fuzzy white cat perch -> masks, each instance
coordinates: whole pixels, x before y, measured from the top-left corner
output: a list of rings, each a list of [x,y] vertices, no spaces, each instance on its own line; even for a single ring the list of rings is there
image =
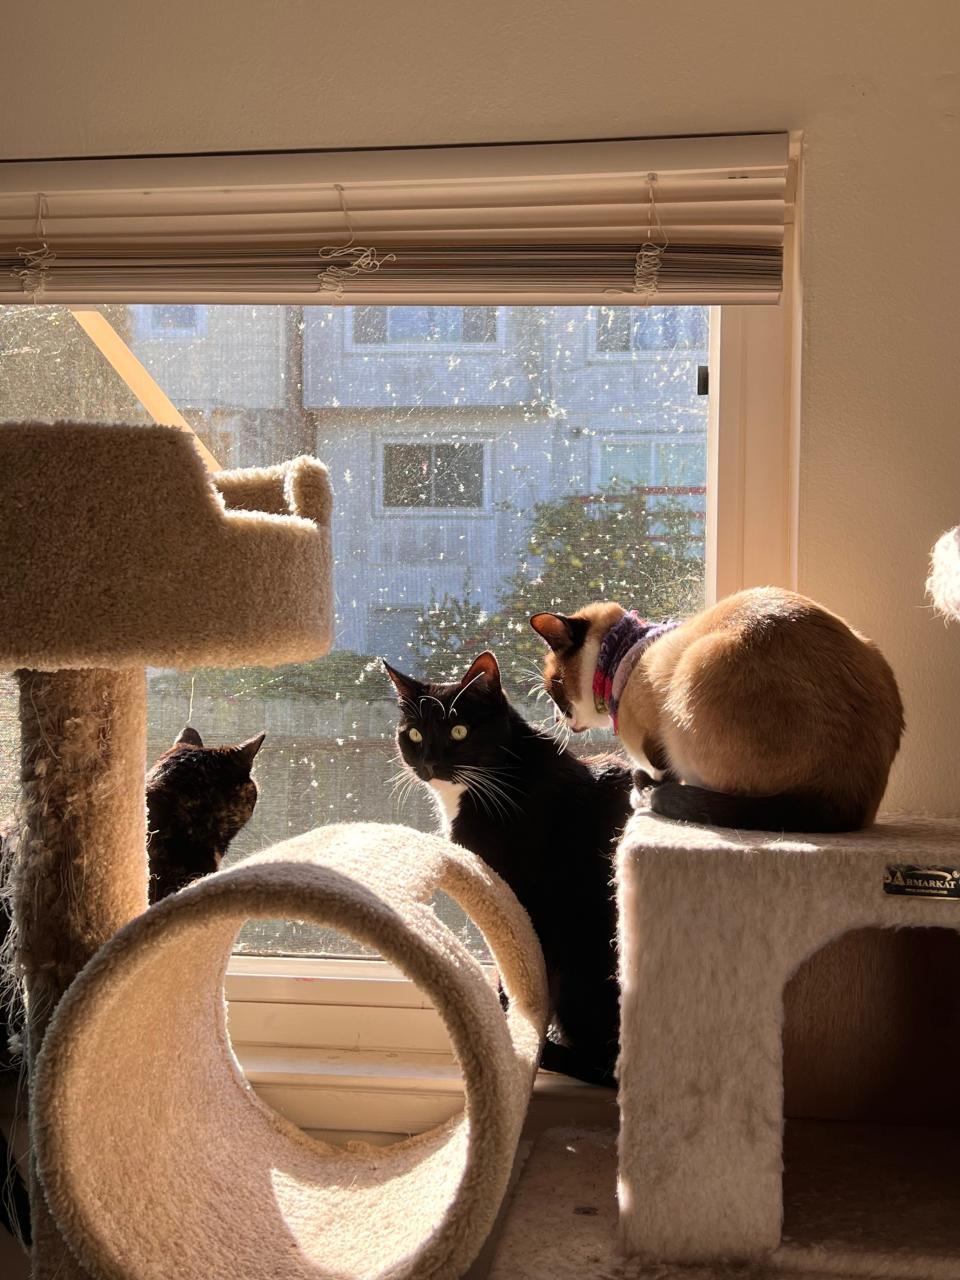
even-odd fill
[[[146,667],[269,665],[318,657],[330,649],[333,614],[330,489],[325,467],[308,457],[273,468],[207,474],[188,434],[165,427],[0,425],[0,669],[19,668],[22,763],[21,839],[14,884],[14,920],[29,1012],[27,1033],[35,1162],[33,1220],[35,1280],[273,1277],[306,1280],[455,1277],[479,1245],[503,1195],[538,1055],[545,1005],[542,959],[531,929],[508,891],[459,850],[401,828],[320,831],[207,881],[146,913],[145,789]],[[232,939],[246,917],[287,915],[338,926],[397,961],[437,1001],[463,1065],[468,1104],[462,1120],[419,1140],[377,1152],[341,1152],[315,1144],[256,1101],[243,1083],[225,1038],[222,978]],[[487,933],[517,999],[508,1025],[478,966],[430,913],[426,898],[440,884],[461,899]]]
[[[217,473],[212,482],[189,435],[172,428],[28,424],[0,426],[0,488],[3,555],[0,559],[0,669],[37,669],[268,665],[309,659],[329,650],[332,639],[331,490],[325,466],[308,457],[278,467]]]
[[[617,857],[622,997],[619,1152],[612,1133],[566,1132],[544,1135],[533,1149],[508,1212],[489,1280],[752,1280],[877,1277],[905,1280],[960,1280],[960,920],[960,898],[903,896],[885,891],[903,864],[960,868],[960,820],[886,819],[864,832],[825,836],[787,836],[714,830],[638,813],[630,820]],[[932,870],[914,882],[945,886],[951,879]]]
[[[775,1257],[785,1268],[846,1275],[959,1276],[960,1177],[954,1161],[939,1173],[940,1227],[904,1240],[884,1214],[873,1151],[889,1140],[889,1126],[917,1123],[916,1103],[926,1101],[934,1130],[959,1123],[960,1112],[936,1055],[957,1064],[957,1029],[946,1018],[939,1044],[908,1046],[921,1060],[912,1079],[927,1090],[926,1100],[892,1088],[864,1144],[859,1178],[843,1190],[833,1187],[833,1212],[825,1214],[821,1233],[807,1221],[803,1246],[781,1243],[785,988],[797,970],[830,942],[863,929],[960,929],[960,899],[905,896],[886,891],[911,875],[889,870],[909,863],[937,869],[960,865],[960,821],[891,819],[850,835],[789,837],[688,827],[643,814],[632,818],[617,858],[621,925],[622,1023],[620,1185],[623,1242],[628,1253],[656,1260],[698,1262]],[[909,1026],[910,1007],[926,997],[921,983],[912,990],[895,957],[869,945],[849,950],[834,967],[808,967],[806,991],[787,993],[794,1017],[785,1048],[801,1058],[788,1066],[801,1085],[786,1101],[796,1120],[831,1120],[804,1159],[811,1174],[792,1187],[794,1200],[813,1199],[839,1158],[829,1145],[886,1068],[899,1035]],[[838,1043],[859,1079],[851,1097],[836,1080],[818,1080],[818,1053],[833,1056]],[[955,989],[959,973],[955,935],[946,939],[944,961],[926,979]],[[905,1210],[911,1198],[910,1160],[899,1169]],[[914,1178],[912,1194],[930,1201],[928,1183]],[[808,1033],[819,1026],[826,1032],[819,1046]],[[912,882],[943,879],[934,870]],[[864,1036],[876,1036],[861,1059]]]
[[[318,1280],[329,1277],[459,1277],[470,1264],[491,1226],[509,1177],[539,1055],[545,1010],[545,977],[530,922],[509,891],[471,855],[442,839],[393,825],[347,824],[309,832],[191,886],[133,921],[103,947],[66,993],[47,1032],[34,1087],[36,1153],[49,1203],[67,1240],[94,1277],[141,1280],[160,1275],[192,1280],[227,1274],[234,1280]],[[400,966],[434,1002],[447,1028],[463,1073],[466,1109],[454,1122],[390,1148],[336,1149],[312,1140],[260,1102],[243,1078],[228,1042],[222,982],[236,932],[251,917],[293,917],[337,928]],[[508,1020],[483,969],[430,907],[436,890],[448,892],[484,930],[513,1003]]]
[[[927,583],[928,593],[938,611],[953,621],[960,621],[960,525],[944,533],[938,540],[931,553],[930,571]]]

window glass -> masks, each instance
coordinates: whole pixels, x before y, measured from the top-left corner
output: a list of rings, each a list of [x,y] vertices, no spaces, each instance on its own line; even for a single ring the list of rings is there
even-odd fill
[[[393,740],[396,712],[391,686],[375,665],[380,654],[406,671],[439,679],[461,674],[482,648],[498,653],[507,691],[530,721],[550,723],[553,714],[532,692],[542,647],[526,620],[537,609],[571,610],[591,599],[613,598],[650,616],[670,617],[697,607],[702,600],[707,399],[697,395],[697,365],[707,360],[707,310],[699,308],[458,307],[444,308],[212,306],[197,308],[195,335],[166,342],[141,327],[142,307],[100,308],[210,449],[231,466],[259,466],[308,452],[328,463],[335,491],[336,649],[318,661],[276,669],[150,671],[148,753],[154,760],[189,722],[213,745],[268,732],[255,769],[262,794],[253,818],[231,847],[233,859],[325,822],[356,820],[397,821],[436,830],[437,814],[424,788],[402,788]],[[0,420],[148,422],[140,404],[63,307],[0,307]],[[324,952],[346,945],[333,935],[289,921],[253,924],[239,940],[245,950]],[[14,686],[0,681],[0,819],[9,812],[17,766]],[[463,916],[446,903],[444,917],[463,930]],[[187,308],[167,316],[170,325],[185,325]],[[591,751],[602,738],[574,744]]]
[[[632,351],[656,352],[682,350],[707,350],[707,309],[692,307],[601,307],[597,309],[595,327],[595,349],[598,354],[628,354]]]
[[[352,308],[353,342],[358,345],[406,344],[416,346],[427,344],[494,344],[497,340],[497,308],[474,306],[455,307],[443,306],[402,306],[388,307],[367,306]]]

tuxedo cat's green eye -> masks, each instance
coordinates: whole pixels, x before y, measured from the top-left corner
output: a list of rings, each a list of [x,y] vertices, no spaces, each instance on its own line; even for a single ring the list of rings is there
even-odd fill
[[[461,741],[466,738],[468,731],[468,726],[461,724],[454,726],[451,730],[451,736],[454,740]]]
[[[417,744],[421,743],[423,740],[422,734],[417,728],[409,728],[408,733],[409,739],[413,742]]]

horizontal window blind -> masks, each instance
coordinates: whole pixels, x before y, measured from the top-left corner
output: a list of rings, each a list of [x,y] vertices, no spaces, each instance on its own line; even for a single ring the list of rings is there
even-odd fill
[[[195,302],[597,304],[776,302],[781,291],[784,226],[790,215],[791,174],[786,133],[723,137],[90,161],[0,163],[0,302]]]

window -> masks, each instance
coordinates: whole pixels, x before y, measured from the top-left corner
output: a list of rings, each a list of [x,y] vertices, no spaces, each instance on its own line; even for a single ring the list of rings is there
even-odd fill
[[[781,291],[780,231],[791,248],[798,225],[787,186],[786,139],[757,138],[658,141],[531,148],[529,177],[520,148],[484,149],[529,239],[495,253],[468,237],[463,255],[432,244],[422,265],[377,295],[348,287],[342,308],[317,292],[317,257],[287,240],[288,217],[251,246],[231,226],[261,212],[264,184],[275,183],[278,214],[300,207],[307,190],[318,243],[341,243],[344,213],[333,195],[343,156],[201,157],[119,163],[117,189],[144,189],[135,209],[119,218],[108,262],[99,243],[78,260],[53,241],[54,265],[24,272],[21,245],[35,244],[38,213],[33,167],[25,169],[0,255],[10,267],[3,289],[40,304],[0,308],[0,419],[149,422],[149,413],[54,300],[115,297],[117,266],[131,282],[125,299],[176,298],[175,302],[100,308],[214,453],[225,422],[234,434],[233,466],[262,465],[307,450],[329,462],[336,486],[336,650],[317,662],[275,670],[150,672],[148,752],[155,759],[190,718],[213,742],[237,741],[268,728],[257,765],[262,797],[252,821],[230,849],[234,859],[323,822],[367,818],[433,829],[437,815],[422,788],[395,793],[394,700],[373,656],[393,653],[414,672],[443,678],[488,645],[501,656],[506,685],[526,718],[537,722],[543,709],[527,695],[532,649],[519,604],[561,608],[608,590],[637,601],[642,584],[608,572],[625,542],[622,514],[629,509],[648,536],[663,530],[642,489],[651,476],[709,484],[708,551],[683,538],[654,559],[650,613],[674,613],[751,581],[786,581],[791,519],[792,310],[725,304],[773,301]],[[409,983],[338,935],[293,922],[258,921],[243,931],[227,985],[235,1043],[303,1045],[313,1061],[330,1045],[431,1053],[448,1047],[441,1025]],[[635,280],[634,236],[614,246],[594,237],[597,157],[608,167],[615,148],[612,200],[625,214],[610,225],[635,226],[639,173],[658,171],[665,205],[676,183],[688,196],[692,169],[710,191],[722,171],[744,215],[712,230],[711,245],[693,286],[725,308],[706,309],[590,307],[597,280],[622,292]],[[450,173],[468,182],[458,223],[483,233],[491,209],[486,183],[476,183],[474,152],[430,148],[401,155],[409,181],[428,183],[423,207],[435,224],[450,213]],[[407,1115],[364,1101],[345,1119],[342,1074],[323,1060],[337,1103],[325,1120],[302,1110],[291,1117],[309,1126],[409,1132],[423,1124],[424,1089]],[[565,306],[424,306],[438,266],[469,301],[529,285],[526,295],[566,300]],[[0,801],[17,790],[16,704],[10,680],[0,677]],[[70,162],[54,203],[67,229],[102,174]],[[690,262],[680,243],[663,257],[664,301],[686,301]],[[190,255],[211,225],[211,211],[230,232],[224,258]],[[200,306],[195,298],[255,296],[269,289],[295,306]],[[421,216],[392,202],[396,154],[390,154],[390,180],[374,188],[403,231]],[[169,225],[189,230],[131,278],[130,251],[148,259]],[[403,494],[404,460],[420,476],[411,504],[386,507],[384,489]],[[710,338],[713,394],[696,398],[696,368]],[[311,1093],[293,1067],[264,1100]],[[545,265],[542,250],[559,224],[579,232]],[[443,471],[454,478],[458,501],[480,488],[479,505],[444,505]],[[386,445],[429,449],[395,461],[388,486]],[[168,196],[193,186],[207,193],[195,210]],[[532,202],[512,198],[532,187],[528,177],[549,179]],[[481,445],[482,466],[465,451],[445,458],[443,449]],[[464,922],[448,902],[440,911],[458,929]],[[642,463],[630,461],[637,440],[650,446]],[[416,306],[366,306],[372,296]],[[652,446],[671,440],[669,458]]]
[[[424,787],[398,788],[393,694],[374,661],[382,653],[412,673],[446,679],[487,646],[500,656],[507,690],[531,723],[544,718],[544,708],[528,694],[536,648],[530,647],[521,606],[564,609],[609,590],[662,617],[697,607],[710,585],[699,522],[709,497],[720,536],[709,554],[723,593],[749,582],[785,580],[785,569],[768,555],[783,524],[786,485],[782,386],[770,384],[770,370],[783,369],[782,318],[774,307],[724,309],[719,352],[721,399],[696,395],[698,349],[653,362],[631,348],[611,365],[595,359],[596,309],[546,306],[498,309],[498,323],[511,340],[479,379],[460,363],[413,354],[408,382],[399,384],[387,351],[360,362],[344,357],[341,310],[327,307],[209,307],[210,325],[175,352],[156,343],[136,347],[138,356],[175,405],[186,405],[198,375],[218,389],[212,407],[190,410],[190,422],[215,453],[227,413],[235,444],[234,466],[256,466],[309,451],[329,463],[335,487],[337,638],[334,652],[315,662],[273,670],[149,672],[148,758],[154,760],[190,721],[215,745],[269,732],[255,767],[262,794],[252,820],[230,847],[231,861],[324,822],[357,820],[398,821],[425,830],[436,829],[437,813]],[[371,1123],[368,1106],[348,1104],[344,1047],[393,1052],[392,1072],[410,1051],[441,1053],[448,1047],[440,1022],[401,976],[338,934],[290,921],[254,921],[242,931],[228,981],[232,1036],[246,1066],[254,1044],[262,1096],[308,1127],[408,1133],[424,1126],[422,1066]],[[61,306],[0,307],[0,419],[144,422],[149,416]],[[0,677],[0,798],[9,812],[19,776],[15,685]],[[688,528],[677,538],[643,487],[690,487]],[[624,545],[625,488],[635,543],[660,548],[643,557],[643,581],[607,573]],[[301,1046],[318,1063],[316,1088],[271,1059],[265,1043]],[[267,376],[276,354],[302,350],[302,379]],[[134,332],[139,308],[113,305],[100,308],[120,334]],[[448,901],[439,911],[481,957],[484,944]],[[755,473],[761,494],[739,487]],[[744,456],[764,458],[762,467],[745,468]],[[721,481],[706,494],[708,472]],[[599,566],[605,587],[591,585]]]
[[[352,341],[355,346],[492,345],[498,342],[498,308],[478,306],[362,306],[352,308]]]
[[[383,447],[383,507],[388,508],[411,508],[476,509],[484,506],[484,444],[416,443],[386,443]]]
[[[598,487],[604,490],[614,487],[631,487],[696,488],[700,494],[705,494],[706,458],[706,439],[693,440],[680,436],[667,438],[651,436],[626,437],[616,436],[598,441]]]
[[[168,304],[153,304],[133,307],[135,337],[142,339],[160,339],[181,340],[204,336],[207,329],[207,307],[198,305]]]
[[[377,308],[389,332],[413,334],[408,315],[444,317],[445,333],[508,334],[480,378],[458,359],[436,361],[427,345],[411,353],[401,381],[383,348],[359,366],[342,347],[341,310],[320,306],[197,307],[210,321],[175,354],[159,343],[137,343],[136,354],[175,406],[191,403],[190,421],[215,452],[228,421],[235,443],[230,465],[251,467],[309,451],[331,466],[335,495],[337,638],[336,651],[316,662],[275,670],[151,672],[149,682],[149,753],[154,760],[189,720],[210,743],[240,741],[267,728],[268,737],[256,765],[262,794],[252,820],[230,847],[234,858],[328,821],[397,820],[432,830],[437,820],[428,793],[414,787],[400,808],[392,787],[396,714],[392,690],[374,663],[381,653],[432,679],[458,675],[480,650],[491,647],[501,659],[506,687],[534,723],[551,717],[528,693],[539,642],[514,620],[534,608],[571,608],[609,590],[666,617],[697,606],[704,596],[704,560],[700,539],[659,540],[639,573],[603,571],[624,539],[615,502],[593,504],[599,492],[683,482],[704,490],[709,397],[697,396],[695,355],[680,351],[662,366],[626,352],[615,375],[588,359],[597,313],[589,307]],[[53,421],[78,412],[89,421],[144,420],[143,410],[63,308],[43,305],[0,309],[0,339],[18,353],[0,368],[0,415]],[[246,927],[238,944],[244,952],[356,955],[357,947],[337,935],[290,922],[258,922]],[[276,352],[298,352],[303,377],[275,380]],[[117,305],[102,309],[120,333],[130,332],[140,311]],[[660,514],[638,508],[637,542],[659,535]],[[216,402],[204,409],[191,398],[198,381],[217,388]],[[644,430],[624,433],[624,421],[640,417]],[[190,317],[162,312],[171,329]],[[69,379],[55,360],[69,352]],[[446,917],[464,928],[462,916],[445,906]],[[257,397],[241,398],[255,382]]]
[[[597,355],[628,355],[632,352],[706,351],[708,334],[707,309],[702,307],[601,307],[596,309],[594,348]]]

